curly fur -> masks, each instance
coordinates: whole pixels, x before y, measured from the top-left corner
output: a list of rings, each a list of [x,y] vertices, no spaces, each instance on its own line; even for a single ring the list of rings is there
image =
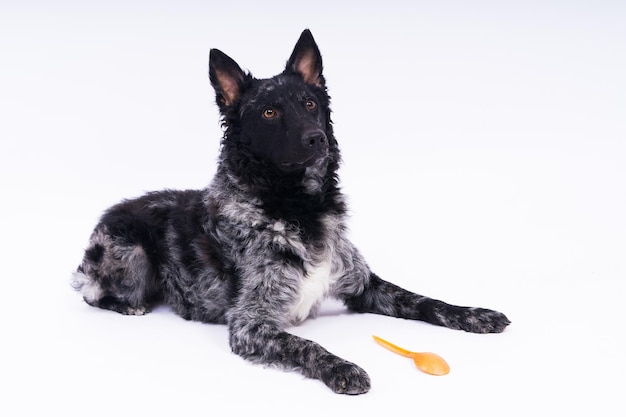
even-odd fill
[[[252,361],[297,370],[307,377],[319,379],[337,393],[358,394],[369,391],[370,381],[365,370],[329,352],[317,343],[290,334],[284,330],[314,314],[325,296],[340,300],[351,310],[417,320],[477,333],[500,332],[511,322],[504,315],[492,310],[454,306],[405,290],[376,276],[361,255],[346,237],[346,204],[338,185],[339,150],[332,128],[329,103],[319,51],[308,29],[303,32],[283,73],[269,79],[255,79],[219,50],[211,50],[210,73],[225,129],[217,173],[206,190],[162,191],[119,203],[105,212],[92,235],[82,262],[75,274],[73,284],[88,304],[126,314],[145,314],[156,302],[164,302],[185,319],[228,325],[232,351]]]

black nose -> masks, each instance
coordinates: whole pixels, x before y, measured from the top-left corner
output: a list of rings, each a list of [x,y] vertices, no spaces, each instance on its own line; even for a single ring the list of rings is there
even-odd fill
[[[311,148],[315,149],[317,148],[321,148],[327,145],[327,138],[325,134],[322,130],[315,130],[309,131],[304,133],[302,139],[303,145],[307,148]]]

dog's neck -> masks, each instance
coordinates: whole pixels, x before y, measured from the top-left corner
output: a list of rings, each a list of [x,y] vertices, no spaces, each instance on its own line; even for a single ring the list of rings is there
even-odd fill
[[[339,166],[339,153],[336,149],[324,160],[300,172],[286,174],[258,160],[239,149],[235,151],[225,144],[222,148],[216,180],[225,181],[233,194],[230,197],[256,205],[271,218],[284,220],[289,223],[296,224],[310,232],[321,229],[316,223],[329,215],[343,218],[347,211],[345,200],[340,190],[336,172]],[[315,239],[315,233],[308,237]]]

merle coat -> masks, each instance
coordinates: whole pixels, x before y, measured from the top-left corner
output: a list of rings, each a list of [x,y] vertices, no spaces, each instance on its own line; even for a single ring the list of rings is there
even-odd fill
[[[126,200],[106,211],[92,234],[82,262],[74,276],[73,285],[90,305],[134,315],[145,314],[155,302],[164,302],[185,319],[228,325],[232,351],[254,362],[298,370],[307,377],[319,379],[337,393],[357,394],[369,391],[371,381],[364,369],[335,355],[314,342],[290,334],[284,330],[314,315],[325,296],[340,300],[352,311],[412,319],[476,333],[501,332],[510,323],[506,316],[493,310],[455,306],[407,291],[376,276],[346,236],[346,203],[338,185],[339,149],[333,132],[320,52],[309,30],[304,30],[282,73],[269,79],[257,79],[240,68],[236,62],[218,50],[211,50],[209,73],[225,128],[217,172],[210,185],[204,190],[154,192],[133,200]]]

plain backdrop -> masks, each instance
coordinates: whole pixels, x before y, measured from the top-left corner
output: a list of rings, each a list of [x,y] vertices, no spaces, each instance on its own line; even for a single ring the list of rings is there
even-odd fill
[[[55,1],[1,0],[0,5],[0,237],[1,271],[0,414],[7,416],[58,415],[70,416],[255,415],[347,414],[475,416],[576,415],[623,416],[626,367],[623,302],[626,289],[626,4],[622,1],[312,1]],[[321,316],[291,330],[364,367],[373,379],[370,393],[354,397],[335,395],[318,381],[249,363],[229,352],[226,327],[185,321],[163,306],[145,317],[127,317],[87,306],[68,284],[101,211],[122,199],[165,188],[202,188],[214,174],[221,131],[207,72],[209,48],[219,48],[260,78],[280,72],[303,28],[311,28],[323,55],[336,132],[343,153],[342,188],[349,197],[351,237],[377,274],[410,290],[457,304],[502,310],[514,323],[501,335],[477,335],[389,317],[347,314],[339,304],[327,303]],[[423,374],[408,360],[386,351],[371,341],[374,333],[408,349],[436,352],[448,360],[452,373],[441,378]]]

